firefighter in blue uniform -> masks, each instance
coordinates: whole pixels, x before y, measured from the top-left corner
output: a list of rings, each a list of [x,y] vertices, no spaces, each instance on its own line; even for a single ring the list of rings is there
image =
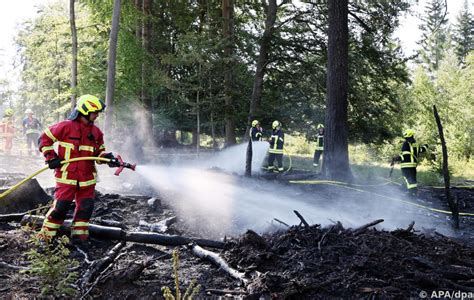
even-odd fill
[[[404,130],[403,136],[405,139],[404,143],[403,143],[400,155],[393,157],[391,166],[397,161],[401,162],[401,170],[406,182],[406,186],[408,193],[412,196],[416,196],[417,187],[416,168],[418,163],[418,159],[419,155],[423,153],[428,151],[428,145],[426,144],[420,146],[416,141],[414,137],[414,130],[410,129]]]
[[[276,172],[283,172],[284,168],[282,163],[283,157],[284,134],[281,128],[281,123],[276,120],[272,124],[272,133],[270,141],[269,153],[268,160],[268,170]],[[275,169],[274,162],[276,158],[278,167]]]
[[[262,141],[262,136],[263,130],[260,125],[260,122],[257,120],[253,120],[251,125],[253,126],[250,129],[250,137],[252,141]]]
[[[318,167],[321,156],[323,154],[324,144],[324,128],[323,124],[318,124],[317,127],[318,132],[316,138],[316,148],[314,153],[313,164],[314,167]]]

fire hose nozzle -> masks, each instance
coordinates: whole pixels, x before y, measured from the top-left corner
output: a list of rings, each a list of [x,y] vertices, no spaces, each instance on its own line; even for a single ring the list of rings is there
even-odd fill
[[[131,164],[123,161],[120,155],[117,155],[116,158],[120,165],[116,171],[115,171],[114,175],[119,176],[121,172],[122,172],[124,168],[128,168],[134,171],[135,171],[136,165],[137,164]]]

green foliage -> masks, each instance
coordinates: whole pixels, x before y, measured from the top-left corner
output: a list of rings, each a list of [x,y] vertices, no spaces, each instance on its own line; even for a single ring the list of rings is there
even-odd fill
[[[444,51],[448,45],[447,41],[448,37],[447,24],[448,20],[446,14],[447,9],[445,0],[431,0],[426,6],[422,18],[423,23],[419,26],[422,31],[422,39],[418,42],[422,48],[420,52],[421,56],[421,62],[425,65],[427,70],[432,74],[438,69],[439,65],[445,54]]]
[[[433,152],[439,154],[437,159],[441,160],[441,148],[439,144],[438,131],[434,118],[432,106],[436,105],[443,125],[444,133],[450,157],[452,158],[469,160],[474,153],[474,97],[472,93],[474,89],[474,52],[467,56],[465,66],[458,65],[456,57],[451,51],[441,63],[434,80],[430,79],[428,75],[422,68],[418,68],[414,76],[413,84],[410,90],[404,106],[405,126],[414,128],[417,133],[416,135],[420,142],[430,144]]]
[[[180,264],[179,255],[179,250],[174,248],[172,257],[173,265],[173,274],[175,286],[175,295],[173,295],[171,289],[166,286],[162,287],[163,297],[167,300],[192,300],[194,296],[195,296],[199,293],[201,286],[196,284],[196,280],[194,279],[191,281],[183,296],[181,294],[179,283],[179,262]]]
[[[30,268],[24,272],[35,277],[38,282],[41,289],[41,296],[68,297],[72,297],[77,294],[77,290],[72,286],[78,276],[77,272],[69,270],[78,266],[78,262],[69,258],[70,251],[66,247],[70,240],[65,236],[57,239],[54,243],[46,242],[37,234],[33,233],[28,241],[33,248],[27,252],[27,256],[30,263]]]
[[[462,10],[456,18],[456,22],[454,26],[455,27],[452,40],[453,39],[455,51],[459,62],[463,64],[466,62],[466,57],[470,51],[474,49],[474,18],[473,14],[469,10],[469,1],[465,0],[464,5]]]

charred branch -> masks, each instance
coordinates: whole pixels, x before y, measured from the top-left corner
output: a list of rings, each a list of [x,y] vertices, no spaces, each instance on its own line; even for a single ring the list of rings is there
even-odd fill
[[[194,243],[191,247],[192,253],[198,257],[207,260],[211,262],[232,277],[241,281],[244,285],[248,285],[248,279],[245,278],[245,274],[236,270],[229,266],[227,262],[217,254],[213,252],[206,250],[199,246]]]

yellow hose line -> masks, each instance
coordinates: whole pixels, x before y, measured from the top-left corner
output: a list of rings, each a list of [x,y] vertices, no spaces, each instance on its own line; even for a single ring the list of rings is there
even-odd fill
[[[0,195],[0,200],[2,199],[11,193],[23,184],[32,178],[41,173],[49,169],[49,167],[47,166],[35,172],[26,178],[22,180],[16,184],[12,187],[1,194]],[[80,157],[78,158],[74,158],[69,160],[65,160],[61,161],[61,164],[69,163],[79,161],[86,160],[90,160],[108,162],[111,160],[107,158],[97,157]]]
[[[474,188],[474,186],[470,185],[465,185],[467,186],[451,186],[451,188],[461,188],[470,189]],[[443,186],[424,186],[427,187],[438,189],[445,189],[445,187]]]
[[[354,190],[360,192],[372,194],[384,198],[394,201],[402,202],[408,204],[418,207],[430,210],[435,212],[447,214],[451,215],[452,213],[449,211],[432,208],[408,201],[395,198],[368,191],[351,187],[347,183],[335,181],[313,180],[303,180],[299,181],[289,181],[290,183],[299,184],[325,184],[344,188]],[[459,215],[462,216],[474,216],[474,213],[464,213],[460,212]]]
[[[300,180],[302,181],[298,181],[298,183],[313,184],[319,184],[317,183],[326,184],[330,184],[328,183],[335,184],[351,186],[367,187],[376,186],[380,186],[387,185],[391,183],[395,183],[396,185],[396,182],[388,181],[384,183],[367,185],[357,184],[348,183],[344,182],[335,181],[323,180]],[[296,183],[296,181],[295,181],[291,183]],[[395,180],[397,180],[401,178],[401,177],[397,179]]]

